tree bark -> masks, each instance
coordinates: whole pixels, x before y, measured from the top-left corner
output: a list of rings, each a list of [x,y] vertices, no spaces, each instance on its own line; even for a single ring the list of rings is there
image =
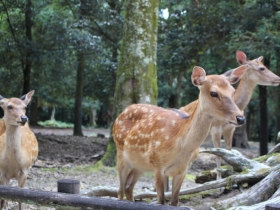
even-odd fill
[[[26,35],[26,39],[25,43],[26,47],[25,52],[26,50],[25,58],[25,62],[23,65],[23,88],[22,93],[23,95],[29,92],[30,90],[30,78],[31,74],[32,58],[31,48],[32,34],[32,9],[31,11],[32,5],[31,0],[26,0],[25,2],[26,6],[25,11],[25,23]]]
[[[143,103],[156,104],[157,98],[157,83],[156,60],[158,16],[158,10],[159,4],[158,0],[128,0],[125,5],[126,13],[123,31],[123,37],[121,49],[121,55],[117,73],[116,85],[114,97],[113,122],[119,114],[129,105],[133,103]],[[115,165],[116,161],[116,148],[112,137],[111,135],[105,155],[101,161],[106,165]]]
[[[84,71],[84,58],[83,53],[78,50],[77,53],[77,63],[78,61],[77,70],[76,89],[75,99],[74,118],[74,130],[73,135],[76,136],[83,136],[82,129],[82,108],[83,90]]]
[[[232,198],[230,198],[221,202],[218,202],[218,206],[219,204],[225,208],[229,206],[235,206],[248,205],[248,206],[268,200],[274,193],[277,188],[279,187],[280,183],[280,171],[278,170],[274,170],[276,171],[273,171],[263,179],[263,180],[256,184],[247,191],[236,196]]]
[[[133,209],[142,210],[177,210],[181,209],[190,210],[189,208],[185,207],[179,207],[163,205],[151,204],[142,203],[136,202],[132,202],[120,201],[107,198],[90,197],[73,194],[61,193],[48,191],[32,190],[13,187],[7,186],[0,186],[0,194],[1,198],[8,200],[30,204],[36,203],[45,206],[55,207],[57,208],[64,207],[67,209],[73,209],[74,206],[80,209],[88,209],[101,210],[99,209],[108,210],[129,210]]]
[[[275,144],[277,141],[277,135],[280,130],[280,114],[278,110],[279,110],[280,110],[280,99],[279,94],[280,96],[280,90],[279,88],[275,88],[275,96],[274,94],[276,104],[275,111],[275,118],[276,123],[275,128],[274,138]],[[280,47],[276,47],[275,52],[276,50],[276,70],[275,68],[276,72],[274,72],[278,75],[280,75]]]
[[[258,86],[259,88],[260,114],[260,121],[259,126],[260,124],[259,133],[260,150],[260,154],[261,156],[267,154],[268,150],[268,126],[267,107],[267,100],[266,102],[267,95],[267,91],[266,86]]]
[[[33,97],[31,101],[30,111],[29,116],[29,124],[32,125],[38,125],[37,120],[38,114],[38,110],[37,106],[38,102],[38,97],[34,96]],[[30,114],[31,113],[33,114]]]

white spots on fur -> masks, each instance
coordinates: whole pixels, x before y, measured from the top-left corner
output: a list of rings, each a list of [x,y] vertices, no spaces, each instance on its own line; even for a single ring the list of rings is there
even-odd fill
[[[158,148],[161,144],[161,142],[159,141],[155,141],[155,147]]]

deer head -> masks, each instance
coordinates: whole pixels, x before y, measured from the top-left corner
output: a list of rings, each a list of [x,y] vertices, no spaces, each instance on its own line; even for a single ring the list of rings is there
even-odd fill
[[[0,95],[0,105],[4,111],[4,118],[6,123],[12,125],[17,125],[23,126],[28,120],[27,116],[26,115],[26,108],[32,97],[35,91],[33,90],[28,93],[20,98],[13,98],[7,99]]]

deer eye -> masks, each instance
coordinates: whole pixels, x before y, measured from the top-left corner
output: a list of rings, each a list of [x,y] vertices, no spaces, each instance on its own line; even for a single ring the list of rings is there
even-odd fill
[[[13,106],[9,105],[7,107],[8,110],[12,110],[13,108]]]
[[[218,97],[218,96],[217,92],[210,92],[211,97]]]
[[[264,71],[266,69],[264,67],[260,67],[260,71]]]

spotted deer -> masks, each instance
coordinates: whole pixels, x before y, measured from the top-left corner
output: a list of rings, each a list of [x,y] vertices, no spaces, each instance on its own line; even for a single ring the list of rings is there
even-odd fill
[[[113,135],[117,150],[117,165],[120,185],[118,192],[118,199],[122,200],[125,194],[127,200],[134,201],[133,192],[134,186],[141,175],[147,171],[153,171],[155,176],[155,183],[157,194],[157,201],[160,205],[165,203],[164,194],[164,176],[173,176],[171,204],[175,206],[178,204],[179,191],[193,153],[201,144],[205,140],[214,119],[219,119],[225,121],[234,126],[242,125],[245,121],[243,114],[236,105],[233,100],[233,96],[235,89],[229,84],[232,82],[237,82],[248,67],[245,65],[233,70],[231,74],[227,76],[221,75],[211,75],[207,76],[203,68],[199,67],[194,67],[191,78],[193,84],[200,88],[199,99],[197,105],[190,117],[184,112],[173,109],[165,109],[157,106],[144,104],[134,104],[127,107],[116,119],[113,126]]]
[[[244,110],[248,104],[251,98],[253,91],[257,85],[272,86],[278,86],[280,82],[280,78],[264,66],[262,62],[264,56],[261,56],[255,59],[251,60],[248,59],[245,53],[241,51],[236,51],[236,59],[240,65],[248,65],[248,68],[245,72],[240,80],[239,84],[234,95],[234,102],[236,103],[240,110]],[[223,121],[217,119],[213,121],[210,132],[212,139],[213,144],[215,148],[220,148],[221,136],[223,135],[225,141],[225,145],[226,149],[231,150],[232,146],[232,142],[233,134],[235,130],[236,126],[229,124],[223,120]],[[194,111],[197,105],[198,101],[194,101],[186,106],[179,109],[189,113],[191,113]],[[219,169],[221,165],[221,158],[217,156],[216,160],[217,168]],[[221,179],[221,175],[219,171],[217,171],[217,179]],[[223,75],[231,74],[230,70]],[[198,151],[195,152],[198,154]]]
[[[38,145],[37,140],[34,134],[30,129],[27,123],[28,119],[26,115],[26,108],[32,97],[34,93],[34,90],[28,93],[20,98],[5,98],[0,95],[0,105],[4,111],[4,116],[1,122],[1,131],[2,133],[0,137],[0,185],[8,185],[10,180],[14,178],[17,180],[19,187],[24,187],[28,174],[28,170],[32,165],[36,159],[38,154]],[[0,209],[3,209],[7,207],[7,203],[5,200],[1,200],[1,204]],[[19,209],[21,209],[21,203],[19,203]]]

